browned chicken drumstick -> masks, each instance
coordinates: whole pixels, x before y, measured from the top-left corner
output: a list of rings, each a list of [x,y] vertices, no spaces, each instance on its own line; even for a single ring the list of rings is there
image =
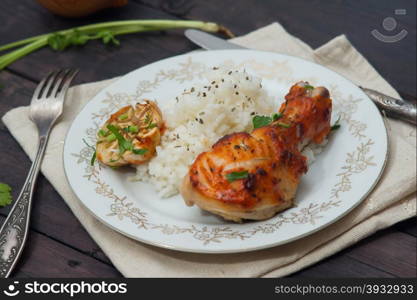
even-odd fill
[[[255,129],[251,134],[243,132],[230,134],[225,136],[215,143],[210,151],[201,153],[195,160],[184,179],[180,191],[187,205],[191,206],[195,204],[204,210],[209,211],[231,221],[240,222],[244,219],[259,220],[270,218],[280,211],[292,206],[301,175],[307,171],[307,164],[306,157],[299,152],[301,147],[311,142],[320,143],[329,135],[332,104],[328,90],[323,87],[312,87],[306,82],[299,82],[291,88],[279,110],[280,117],[269,125]]]

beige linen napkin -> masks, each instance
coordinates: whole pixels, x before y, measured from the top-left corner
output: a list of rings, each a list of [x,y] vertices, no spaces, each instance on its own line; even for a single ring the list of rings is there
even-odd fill
[[[42,167],[42,172],[54,186],[89,233],[124,276],[131,277],[272,277],[288,275],[323,259],[379,230],[416,214],[416,197],[415,192],[416,168],[415,128],[399,121],[387,120],[387,125],[389,132],[389,148],[390,154],[384,174],[375,189],[363,203],[339,221],[316,233],[297,241],[270,249],[247,253],[215,255],[185,253],[162,249],[137,242],[114,231],[102,224],[89,214],[71,190],[65,178],[62,161],[63,144],[66,132],[73,119],[86,103],[102,89],[112,83],[115,79],[76,86],[69,90],[62,120],[53,130]],[[315,50],[289,34],[279,24],[275,23],[234,40],[238,44],[252,48],[290,54],[315,61],[342,74],[356,83],[375,89],[392,96],[399,97],[397,93],[350,43],[345,36],[339,36]],[[3,121],[28,155],[33,159],[35,154],[37,137],[34,125],[28,120],[28,107],[20,107],[10,111],[3,117]]]

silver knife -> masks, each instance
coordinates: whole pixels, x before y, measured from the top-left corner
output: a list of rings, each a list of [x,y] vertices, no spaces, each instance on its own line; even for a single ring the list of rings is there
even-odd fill
[[[417,123],[417,109],[416,104],[402,99],[397,99],[374,90],[362,87],[358,87],[363,90],[368,97],[376,104],[379,109],[385,112],[389,116],[403,120],[416,125]],[[204,49],[209,50],[239,49],[249,49],[227,41],[205,32],[193,29],[189,29],[184,32],[186,37],[193,42]]]

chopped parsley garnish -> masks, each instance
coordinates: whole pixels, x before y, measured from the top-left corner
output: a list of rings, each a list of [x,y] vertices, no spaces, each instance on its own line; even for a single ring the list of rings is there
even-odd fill
[[[144,128],[149,129],[151,129],[156,127],[157,125],[156,123],[152,123],[152,119],[150,114],[147,114],[145,118],[145,122],[144,120],[146,127]]]
[[[260,116],[258,115],[253,117],[252,121],[254,129],[266,126],[275,121],[281,118],[284,115],[281,113],[276,113],[271,116],[272,117],[266,116]]]
[[[114,135],[118,142],[120,155],[121,154],[122,154],[127,150],[132,150],[133,148],[131,141],[126,140],[119,131],[117,127],[111,124],[109,124],[108,126],[107,124],[107,129],[114,134]]]
[[[140,149],[133,149],[132,151],[134,154],[143,155],[148,152],[148,149],[144,148]]]
[[[120,155],[121,155],[126,151],[130,150],[131,151],[135,154],[143,155],[149,150],[144,148],[142,149],[134,149],[131,141],[127,140],[121,135],[116,126],[110,124],[106,126],[112,133],[114,135],[118,142]]]
[[[107,136],[108,132],[104,131],[105,130],[100,129],[98,132],[99,135],[103,137]]]
[[[283,115],[282,113],[276,113],[272,115],[272,120],[273,122],[281,118]]]
[[[289,124],[278,122],[277,125],[278,125],[285,128],[289,128],[292,126]]]
[[[230,182],[232,182],[236,180],[245,179],[247,178],[249,174],[248,171],[242,171],[240,172],[232,172],[225,175],[226,179]]]
[[[82,139],[86,146],[90,148],[94,151],[90,161],[90,165],[93,166],[96,159],[96,153],[97,155],[95,147],[92,146],[87,143],[85,139]]]
[[[116,137],[113,133],[106,137],[107,142],[111,142],[117,139],[116,138]]]
[[[122,130],[127,133],[137,133],[139,130],[137,126],[133,125],[129,125],[128,127],[124,127]]]
[[[139,130],[137,126],[133,125],[127,127],[128,132],[133,133],[137,133]]]
[[[260,116],[256,115],[258,116],[254,116],[252,120],[253,126],[255,129],[269,125],[272,121],[272,118],[267,116]]]
[[[11,188],[8,184],[2,183],[0,181],[0,207],[3,207],[12,203]]]
[[[117,118],[120,120],[126,120],[128,118],[128,114],[126,113],[121,115]]]
[[[158,125],[155,123],[151,123],[145,128],[147,129],[151,129],[156,127]]]
[[[334,125],[331,126],[331,131],[333,131],[338,129],[342,126],[339,124],[340,122],[341,117],[340,114],[337,120],[334,124]]]
[[[145,119],[144,121],[145,125],[149,125],[152,121],[150,114],[146,114]]]
[[[314,89],[314,86],[309,85],[305,85],[304,88],[307,89]]]
[[[93,166],[95,162],[97,153],[95,150],[90,161],[90,165]]]

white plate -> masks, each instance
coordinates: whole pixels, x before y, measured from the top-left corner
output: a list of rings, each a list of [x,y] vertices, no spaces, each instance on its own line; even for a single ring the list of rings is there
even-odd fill
[[[226,253],[250,251],[287,243],[310,234],[338,220],[361,202],[376,184],[384,167],[387,154],[387,134],[381,115],[375,106],[358,87],[338,74],[319,65],[294,57],[266,52],[247,50],[223,50],[187,54],[166,59],[133,71],[102,91],[88,103],[75,119],[67,135],[64,150],[64,166],[69,183],[80,200],[100,221],[123,234],[139,241],[161,247],[184,251],[206,253]],[[161,101],[171,101],[185,89],[202,80],[202,74],[209,68],[222,65],[234,69],[241,68],[262,78],[264,87],[280,101],[293,83],[305,79],[313,85],[322,85],[328,87],[334,102],[334,115],[341,113],[341,127],[333,136],[323,152],[318,157],[302,180],[296,198],[296,206],[283,212],[268,220],[241,224],[230,223],[202,211],[198,207],[187,208],[180,195],[165,199],[159,198],[151,184],[129,181],[128,177],[134,175],[134,170],[115,170],[97,165],[90,166],[92,150],[83,143],[83,137],[88,143],[95,144],[97,129],[112,112],[129,103],[133,103],[145,97]]]

